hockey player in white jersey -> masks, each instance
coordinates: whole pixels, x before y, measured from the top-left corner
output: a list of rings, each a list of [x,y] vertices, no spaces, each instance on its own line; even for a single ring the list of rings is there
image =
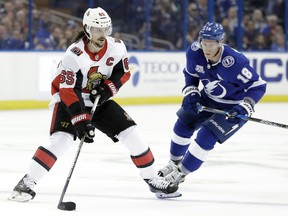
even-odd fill
[[[172,138],[170,144],[170,158],[169,162],[166,166],[159,170],[159,176],[163,176],[169,181],[178,184],[184,181],[185,177],[199,169],[208,156],[209,152],[212,151],[217,143],[223,144],[226,141],[243,127],[247,121],[236,118],[238,114],[250,117],[253,114],[255,105],[258,103],[265,93],[266,89],[266,83],[249,64],[248,59],[241,53],[223,43],[225,33],[221,24],[213,22],[207,22],[199,33],[199,39],[190,45],[186,52],[186,66],[183,71],[185,79],[185,85],[183,89],[183,99],[181,107],[177,113],[178,118],[174,125]],[[199,103],[205,106],[223,110],[228,112],[227,116],[205,112],[199,112],[197,104]],[[195,140],[190,140],[196,130],[198,130]]]
[[[99,7],[97,8],[89,8],[85,13],[83,19],[83,30],[76,35],[73,42],[68,48],[58,66],[56,74],[52,83],[52,98],[50,106],[53,110],[50,132],[50,139],[48,144],[39,146],[32,158],[31,163],[25,175],[15,187],[12,194],[9,199],[17,201],[28,201],[34,198],[36,194],[33,187],[46,175],[53,166],[58,158],[62,155],[73,145],[73,141],[78,137],[80,139],[86,134],[85,142],[89,143],[93,142],[95,128],[103,132],[115,142],[119,141],[128,148],[132,161],[139,170],[141,176],[148,185],[151,191],[157,194],[172,194],[177,191],[178,186],[172,183],[167,182],[164,178],[158,177],[154,165],[154,157],[149,147],[143,141],[139,133],[137,125],[121,106],[111,99],[125,83],[129,80],[130,74],[126,47],[122,41],[109,36],[112,31],[112,25],[111,20],[106,11]],[[97,95],[101,96],[92,120],[89,113]]]

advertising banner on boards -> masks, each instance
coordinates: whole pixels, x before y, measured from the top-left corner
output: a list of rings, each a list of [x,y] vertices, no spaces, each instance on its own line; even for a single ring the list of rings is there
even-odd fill
[[[184,85],[184,80],[182,71],[185,66],[185,53],[181,52],[131,52],[129,55],[129,61],[131,73],[131,78],[121,89],[116,97],[156,97],[179,96]],[[245,53],[249,59],[250,63],[262,77],[262,78],[268,82],[267,95],[288,95],[288,60],[287,55],[271,53]],[[59,55],[39,56],[39,72],[38,81],[39,91],[41,98],[45,97],[45,94],[50,94],[50,88],[51,76],[61,58],[61,54],[57,54]]]

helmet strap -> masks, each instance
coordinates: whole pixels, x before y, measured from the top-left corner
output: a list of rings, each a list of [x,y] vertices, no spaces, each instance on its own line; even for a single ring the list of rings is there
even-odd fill
[[[216,55],[217,57],[218,52],[219,54],[220,48],[220,46],[217,51],[213,57],[213,59]]]
[[[214,59],[215,55],[216,57],[219,52],[222,45],[222,42],[218,41],[218,49],[214,56],[213,57]]]
[[[84,31],[84,32],[87,38],[90,40],[92,39],[92,36],[90,32],[89,34],[87,30],[86,29],[87,25],[86,25],[83,27]]]

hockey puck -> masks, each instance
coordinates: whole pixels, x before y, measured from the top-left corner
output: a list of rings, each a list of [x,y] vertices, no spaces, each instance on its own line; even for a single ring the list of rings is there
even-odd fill
[[[72,211],[76,209],[76,203],[72,202],[62,202],[58,204],[58,209],[68,211]]]

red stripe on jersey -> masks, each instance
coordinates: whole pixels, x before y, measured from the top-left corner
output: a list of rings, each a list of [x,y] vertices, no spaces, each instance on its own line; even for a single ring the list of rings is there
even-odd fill
[[[59,91],[61,100],[64,102],[66,106],[69,106],[74,103],[78,101],[79,101],[79,100],[73,88],[61,88]]]
[[[144,168],[149,166],[153,164],[154,162],[154,157],[150,149],[148,148],[149,149],[142,154],[137,156],[131,156],[131,158],[133,162],[136,166],[138,168]]]
[[[43,167],[47,170],[49,171],[52,167],[56,161],[57,159],[57,158],[53,153],[41,146],[40,146],[35,153],[33,157],[33,159],[37,162]]]
[[[58,76],[53,79],[51,87],[51,94],[53,95],[58,92],[59,92],[59,87],[60,77],[60,73]]]
[[[130,71],[129,71],[125,73],[124,74],[121,78],[120,81],[122,85],[127,82],[130,78],[131,74],[130,75]]]
[[[54,106],[52,117],[50,128],[50,133],[51,135],[54,131],[54,128],[57,114],[57,110],[58,110],[59,103],[56,103]]]

